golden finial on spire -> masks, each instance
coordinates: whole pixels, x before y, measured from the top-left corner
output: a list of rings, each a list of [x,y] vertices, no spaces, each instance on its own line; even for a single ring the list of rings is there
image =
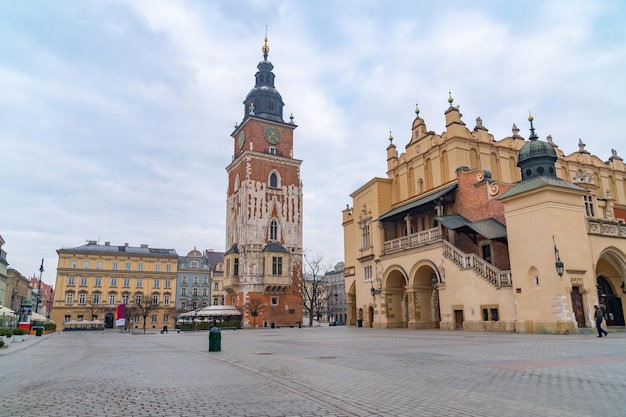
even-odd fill
[[[415,111],[416,117],[419,117],[420,110],[417,103],[416,102],[416,106]]]
[[[389,138],[388,138],[390,142],[391,144],[393,140],[393,138],[392,133],[390,130],[389,134]]]
[[[451,91],[449,89],[449,96],[448,101],[451,106],[453,102],[454,101],[451,95]]]
[[[269,47],[267,44],[268,39],[267,34],[267,25],[264,39],[264,44],[262,48],[263,55],[265,60],[267,60],[267,58],[269,51]]]

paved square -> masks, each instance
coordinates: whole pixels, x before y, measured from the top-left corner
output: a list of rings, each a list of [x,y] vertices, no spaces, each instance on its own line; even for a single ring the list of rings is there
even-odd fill
[[[592,334],[570,335],[539,335],[356,328],[335,327],[228,330],[222,332],[221,352],[208,352],[208,332],[126,335],[116,330],[101,332],[62,332],[38,338],[33,336],[22,346],[11,346],[0,353],[0,416],[384,416],[625,416],[624,396],[626,391],[626,333],[613,332],[606,338],[597,338]]]

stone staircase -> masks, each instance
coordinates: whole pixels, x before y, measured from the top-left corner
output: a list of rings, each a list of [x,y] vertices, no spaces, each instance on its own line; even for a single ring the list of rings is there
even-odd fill
[[[483,278],[498,289],[504,287],[512,287],[512,279],[510,270],[502,271],[498,269],[475,254],[466,254],[447,241],[443,240],[443,256],[451,261],[455,264],[462,270],[472,270],[479,276]]]

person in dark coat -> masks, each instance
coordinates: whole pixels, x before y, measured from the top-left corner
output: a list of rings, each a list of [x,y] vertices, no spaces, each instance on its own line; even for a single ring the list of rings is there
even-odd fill
[[[597,305],[594,306],[595,310],[594,317],[596,323],[596,327],[598,332],[598,336],[596,337],[608,336],[608,332],[604,329],[602,328],[603,314],[602,310]]]

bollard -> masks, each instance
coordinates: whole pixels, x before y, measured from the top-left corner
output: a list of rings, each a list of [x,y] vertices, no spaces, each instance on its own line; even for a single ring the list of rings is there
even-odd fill
[[[219,328],[217,327],[212,327],[209,332],[209,352],[217,352],[221,351],[221,332]]]

